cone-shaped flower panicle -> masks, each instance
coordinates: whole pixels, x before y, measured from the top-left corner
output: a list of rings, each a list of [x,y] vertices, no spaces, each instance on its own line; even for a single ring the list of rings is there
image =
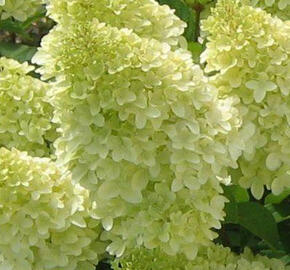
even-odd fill
[[[220,96],[240,99],[236,106],[243,122],[239,137],[234,139],[230,138],[231,144],[230,150],[233,155],[240,156],[239,162],[242,178],[236,179],[244,188],[250,188],[254,196],[258,199],[262,197],[265,187],[277,195],[290,186],[290,57],[290,21],[284,22],[260,9],[243,4],[239,1],[229,0],[220,0],[212,14],[203,24],[203,30],[208,32],[209,42],[205,51],[202,56],[202,61],[207,63],[206,72],[218,71],[217,75],[212,78],[212,83],[218,88]]]
[[[98,253],[104,252],[104,247],[98,240],[98,222],[88,218],[87,210],[91,206],[88,197],[88,191],[78,185],[73,185],[69,175],[46,158],[33,158],[15,149],[9,150],[0,147],[0,269],[11,270],[41,270],[52,269],[67,270],[76,269],[80,270],[87,269],[95,270],[94,264],[98,262]]]
[[[42,66],[39,70],[44,78],[55,78],[54,89],[55,120],[60,123],[61,137],[55,142],[56,152],[60,162],[71,170],[74,183],[78,182],[90,190],[95,209],[94,216],[101,220],[106,231],[101,237],[112,241],[107,250],[112,254],[121,255],[127,247],[143,245],[149,248],[159,247],[169,254],[184,253],[190,260],[196,256],[195,249],[201,245],[207,245],[216,235],[210,228],[220,228],[220,221],[224,215],[223,209],[226,199],[220,195],[221,189],[219,179],[226,176],[226,166],[237,166],[227,150],[227,133],[235,131],[239,123],[232,105],[236,101],[231,98],[219,100],[215,89],[207,88],[207,81],[200,68],[192,63],[191,54],[183,49],[172,51],[170,45],[159,41],[160,38],[150,39],[141,31],[139,36],[138,28],[122,28],[118,12],[106,16],[112,16],[112,25],[101,22],[87,15],[88,21],[74,15],[68,25],[60,21],[59,25],[43,39],[41,48],[34,58],[35,62]],[[122,3],[129,8],[133,1],[110,1],[115,10],[122,8]],[[128,20],[134,21],[144,10],[140,6]],[[96,15],[104,10],[96,6]],[[111,23],[109,19],[100,17],[101,20]],[[146,1],[134,1],[141,4]]]

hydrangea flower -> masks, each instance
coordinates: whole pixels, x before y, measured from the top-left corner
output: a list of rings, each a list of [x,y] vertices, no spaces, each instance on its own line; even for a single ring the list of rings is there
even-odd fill
[[[118,28],[127,28],[132,29],[141,37],[155,38],[155,39],[166,42],[172,45],[176,45],[186,26],[186,24],[173,14],[175,13],[166,5],[161,6],[154,0],[97,0],[73,0],[69,1],[63,0],[48,0],[48,14],[56,21],[64,25],[69,24],[71,20],[75,20],[84,22],[92,20],[94,18],[98,18],[100,22],[104,22]]]
[[[127,247],[144,246],[151,249],[157,247],[169,254],[184,253],[190,260],[195,257],[199,246],[206,245],[217,235],[210,229],[220,227],[220,221],[224,216],[223,208],[226,200],[221,194],[220,179],[226,176],[226,167],[237,165],[227,151],[227,133],[235,132],[240,123],[232,104],[236,101],[232,98],[218,100],[215,88],[207,87],[207,80],[198,66],[193,64],[190,53],[182,49],[173,50],[168,43],[160,42],[160,38],[149,38],[134,24],[130,29],[117,22],[124,3],[132,4],[132,0],[114,2],[116,12],[109,15],[116,18],[98,20],[87,15],[87,21],[74,15],[75,10],[65,13],[68,19],[59,23],[42,42],[42,47],[34,57],[34,61],[42,66],[39,70],[45,79],[54,78],[52,92],[55,109],[54,121],[60,124],[61,137],[55,142],[56,154],[61,164],[67,166],[72,172],[72,179],[90,190],[90,195],[94,203],[94,218],[101,220],[105,231],[102,235],[102,240],[110,240],[111,244],[107,248],[107,252],[120,256]],[[59,8],[56,0],[49,8],[53,18],[54,5]],[[136,10],[137,17],[145,12],[141,7]],[[97,8],[95,14],[101,13],[103,9]],[[132,13],[131,21],[137,20]],[[148,3],[144,0],[136,3]],[[159,30],[159,24],[153,26]]]
[[[8,148],[15,147],[23,151],[28,151],[30,155],[39,156],[49,156],[52,150],[50,146],[51,142],[57,137],[56,129],[56,125],[51,123],[53,108],[50,102],[47,94],[49,86],[39,80],[28,75],[34,68],[26,63],[21,64],[11,59],[3,58],[0,58],[0,145]]]
[[[39,0],[0,0],[0,20],[4,20],[10,17],[14,17],[15,19],[20,21],[24,21],[31,16],[35,14],[35,13],[40,7],[43,1]]]
[[[200,249],[196,258],[192,261],[188,261],[183,255],[169,256],[163,253],[159,249],[150,250],[142,248],[140,249],[136,249],[113,262],[112,266],[114,270],[170,270],[246,270],[289,270],[290,266],[285,266],[280,260],[267,258],[268,257],[257,255],[256,257],[247,247],[243,254],[237,255],[231,252],[230,249],[219,245],[212,245],[209,247]]]
[[[254,8],[243,4],[239,1],[229,0],[220,0],[209,18],[203,22],[203,29],[209,33],[207,48],[201,57],[203,62],[207,63],[206,72],[218,71],[217,75],[213,77],[212,82],[218,88],[220,97],[232,97],[240,100],[236,106],[243,122],[238,139],[228,138],[231,142],[230,150],[233,156],[239,157],[239,165],[242,175],[238,181],[244,188],[250,188],[254,196],[258,199],[262,197],[265,187],[277,195],[290,186],[290,104],[289,100],[290,90],[290,45],[290,21],[284,22],[260,9]]]
[[[77,185],[72,184],[70,175],[59,168],[47,158],[32,158],[25,152],[20,152],[14,148],[10,151],[5,148],[0,148],[0,269],[11,270],[44,270],[48,269],[69,270],[76,269],[80,270],[89,269],[93,270],[98,260],[98,254],[104,251],[102,244],[97,241],[99,232],[97,221],[88,218],[87,210],[91,206],[88,197],[88,191]]]

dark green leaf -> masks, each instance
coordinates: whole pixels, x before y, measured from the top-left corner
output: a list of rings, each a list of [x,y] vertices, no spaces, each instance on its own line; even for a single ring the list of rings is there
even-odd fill
[[[279,236],[277,226],[274,218],[270,211],[268,210],[260,204],[252,202],[243,202],[237,203],[231,202],[226,204],[225,210],[227,215],[225,222],[230,223],[239,224],[248,230],[252,233],[265,241],[270,247],[275,248],[279,248]]]
[[[249,247],[255,252],[257,252],[259,248],[260,243],[265,243],[258,237],[245,228],[238,224],[228,223],[227,224],[223,224],[221,229],[218,231],[219,235],[219,236],[215,241],[215,243],[217,243],[221,244],[226,247],[230,247],[232,251],[237,252],[235,253],[240,253],[244,251],[245,247]],[[269,246],[265,244],[267,249]]]
[[[227,234],[228,239],[229,243],[229,246],[232,247],[240,247],[241,243],[241,233],[238,231],[228,231]]]
[[[225,208],[226,216],[225,223],[228,223],[239,224],[239,214],[238,203],[230,202],[231,203],[226,203]]]
[[[249,200],[249,195],[247,190],[237,185],[231,185],[229,186],[225,186],[223,187],[224,191],[224,195],[232,202],[248,202]]]
[[[10,43],[0,42],[0,56],[4,56],[10,58],[12,58],[20,62],[29,61],[31,60],[37,49],[36,47],[27,46],[27,45],[18,44]]]

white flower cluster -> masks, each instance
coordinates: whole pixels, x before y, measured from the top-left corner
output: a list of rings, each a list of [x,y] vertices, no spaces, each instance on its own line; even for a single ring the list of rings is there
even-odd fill
[[[49,156],[52,152],[52,147],[50,146],[57,136],[56,125],[51,123],[53,112],[53,108],[49,100],[47,93],[49,86],[45,83],[28,75],[34,68],[26,63],[21,64],[13,60],[2,57],[0,60],[0,145],[10,149],[14,147],[22,151],[26,151],[33,156]]]
[[[218,71],[217,75],[213,77],[212,82],[217,88],[221,97],[230,97],[240,100],[236,106],[243,123],[238,140],[230,138],[231,144],[230,151],[237,157],[241,156],[238,161],[242,176],[238,181],[244,188],[250,188],[254,196],[258,199],[262,197],[265,187],[272,190],[275,195],[290,187],[290,85],[290,21],[284,22],[277,18],[273,18],[263,10],[244,5],[240,1],[230,0],[220,0],[209,18],[203,22],[203,30],[209,32],[207,47],[201,58],[206,64],[206,72]]]
[[[47,8],[50,16],[57,22],[63,25],[71,23],[71,20],[85,23],[86,21],[90,21],[94,18],[98,18],[99,21],[108,24],[113,27],[133,29],[135,33],[141,37],[152,38],[165,42],[171,45],[176,45],[186,26],[186,24],[174,15],[174,11],[170,9],[167,5],[160,6],[155,0],[97,0],[82,0],[84,1],[74,0],[69,1],[61,0],[49,0]]]
[[[114,270],[190,270],[264,270],[289,270],[290,266],[285,266],[280,260],[267,258],[267,257],[258,255],[254,256],[250,250],[246,248],[242,254],[237,255],[230,251],[230,249],[217,245],[211,245],[210,247],[202,248],[200,249],[196,258],[190,262],[183,255],[169,256],[163,253],[159,249],[150,250],[142,248],[140,249],[136,249],[113,262],[112,266]]]
[[[76,0],[71,3],[57,0],[50,3],[49,9],[52,17],[57,19],[59,23],[42,41],[42,46],[34,58],[35,63],[43,66],[39,69],[44,78],[56,77],[52,92],[55,109],[55,120],[60,124],[61,136],[55,143],[56,154],[60,162],[71,170],[74,181],[89,189],[91,198],[94,202],[94,217],[101,220],[105,231],[101,238],[112,242],[107,249],[111,254],[121,255],[126,247],[133,247],[143,245],[148,248],[159,247],[168,254],[184,253],[189,258],[194,258],[200,245],[207,245],[216,235],[211,229],[220,227],[220,221],[225,216],[223,210],[226,199],[220,195],[222,191],[219,179],[226,176],[226,166],[237,166],[227,150],[227,133],[235,132],[240,123],[236,118],[237,110],[231,105],[236,101],[232,98],[219,100],[215,89],[207,86],[207,80],[198,66],[193,65],[190,53],[182,49],[173,49],[169,44],[164,42],[161,29],[166,25],[170,38],[176,36],[176,25],[184,25],[170,12],[161,21],[155,19],[160,15],[150,16],[143,6],[151,7],[163,17],[168,8],[158,6],[154,1],[82,1]],[[87,8],[88,2],[96,8]],[[66,14],[62,19],[59,14]],[[137,14],[130,11],[138,10]],[[181,33],[180,26],[177,33]]]
[[[46,270],[50,269],[67,270],[73,270],[94,269],[94,265],[98,260],[98,253],[103,251],[102,244],[98,242],[99,229],[97,222],[88,218],[87,210],[90,206],[87,191],[79,186],[72,184],[70,176],[58,168],[46,158],[32,158],[25,153],[14,149],[10,151],[4,148],[0,148],[0,269],[11,270]]]

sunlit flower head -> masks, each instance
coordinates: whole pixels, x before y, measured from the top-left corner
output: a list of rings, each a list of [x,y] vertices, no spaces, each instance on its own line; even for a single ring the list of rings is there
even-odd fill
[[[96,221],[88,218],[88,211],[90,204],[88,197],[88,191],[77,185],[72,184],[70,175],[59,168],[47,158],[32,158],[25,153],[14,149],[10,151],[4,148],[0,148],[0,269],[11,270],[19,269],[26,270],[32,270],[37,269],[42,270],[53,269],[66,270],[75,269],[79,270],[88,269],[95,270],[94,266],[98,261],[98,254],[104,252],[104,246],[98,242],[99,227]]]
[[[202,61],[207,63],[206,72],[218,71],[217,75],[211,78],[212,83],[219,89],[219,96],[237,98],[239,102],[236,107],[243,122],[239,137],[229,138],[231,142],[230,150],[233,156],[239,157],[239,165],[242,176],[238,179],[233,179],[246,188],[251,188],[252,193],[257,199],[261,198],[264,192],[264,188],[271,189],[274,194],[279,194],[284,190],[290,187],[290,104],[289,100],[290,90],[290,57],[290,22],[284,22],[260,9],[245,5],[238,1],[232,1],[220,0],[209,18],[203,22],[203,30],[208,32],[208,39],[207,48],[202,55]]]
[[[221,195],[222,191],[219,179],[226,177],[226,166],[237,167],[236,163],[227,150],[227,133],[235,133],[240,123],[237,117],[237,110],[232,106],[236,101],[232,98],[220,100],[214,87],[208,86],[207,80],[199,66],[193,64],[190,52],[183,49],[174,49],[159,36],[155,30],[163,26],[164,20],[154,23],[154,29],[128,25],[144,15],[150,17],[141,7],[136,8],[137,12],[124,19],[119,12],[110,12],[107,18],[102,15],[103,10],[97,5],[93,10],[94,18],[89,14],[86,20],[75,13],[77,9],[67,11],[68,20],[58,18],[59,1],[51,1],[50,14],[60,22],[42,41],[42,46],[33,60],[41,66],[39,71],[45,79],[55,78],[53,85],[53,103],[56,109],[54,120],[60,124],[61,137],[55,142],[56,152],[59,162],[68,167],[72,172],[72,179],[90,190],[90,195],[94,203],[93,217],[101,221],[105,230],[101,238],[112,242],[106,249],[110,253],[120,256],[127,247],[142,246],[149,248],[159,247],[168,254],[184,253],[188,258],[193,259],[199,246],[207,245],[217,236],[211,228],[220,228],[224,214],[223,210],[226,199]],[[130,7],[147,1],[107,1],[99,3],[112,3],[110,9],[119,10],[122,14],[122,3],[127,3],[125,10],[129,11]],[[151,1],[158,11],[163,9]],[[61,3],[66,9],[72,5]],[[170,11],[167,16],[172,20]]]

